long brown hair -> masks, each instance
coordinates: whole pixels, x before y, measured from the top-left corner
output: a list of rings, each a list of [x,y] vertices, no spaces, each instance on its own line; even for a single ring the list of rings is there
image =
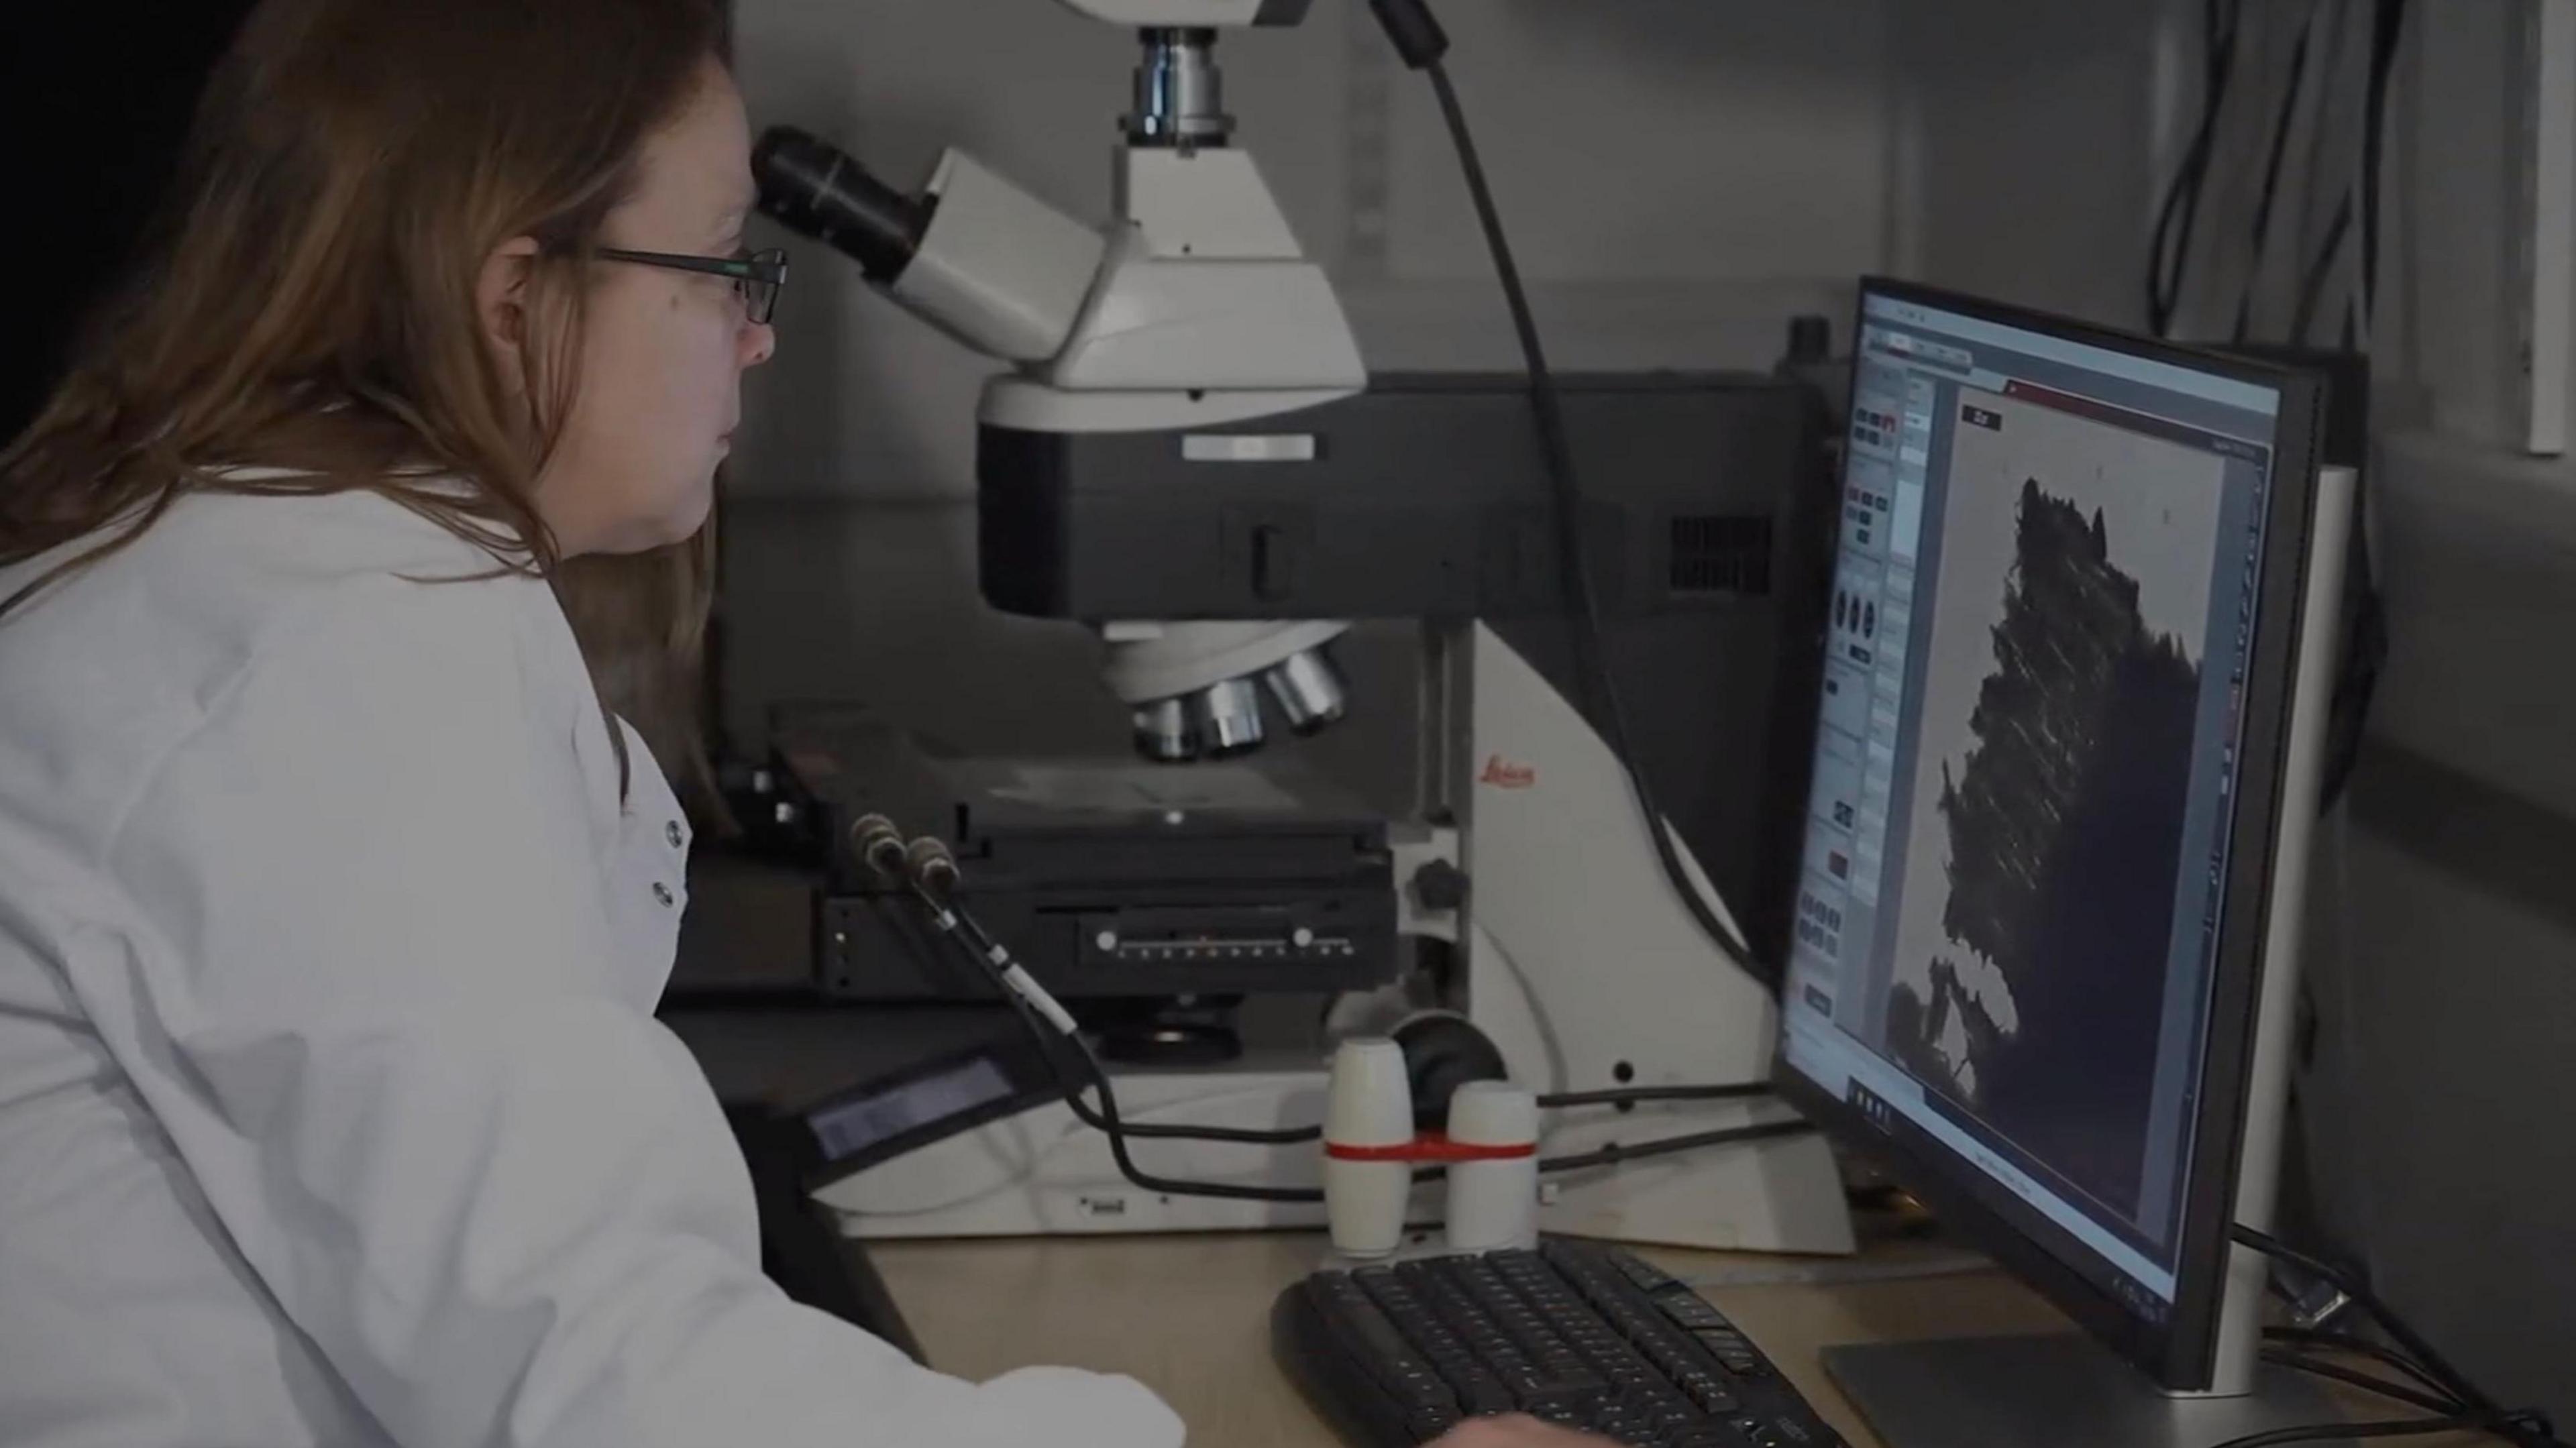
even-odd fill
[[[669,550],[566,570],[534,503],[535,480],[553,450],[576,389],[586,265],[602,222],[628,192],[644,138],[685,104],[706,62],[729,59],[718,0],[262,0],[206,84],[175,185],[129,281],[91,318],[68,374],[26,430],[0,454],[0,567],[81,544],[0,604],[0,617],[66,573],[129,543],[190,490],[272,493],[378,492],[491,552],[497,564],[554,579],[576,620],[613,620],[616,644],[668,653],[641,671],[664,685],[689,674],[705,612],[707,536]],[[530,329],[524,395],[515,394],[479,334],[474,291],[486,257],[517,236],[541,243],[529,292],[553,324]],[[591,627],[584,646],[603,691],[622,673],[590,647],[604,630]],[[222,470],[233,464],[288,470],[285,478],[240,481]]]

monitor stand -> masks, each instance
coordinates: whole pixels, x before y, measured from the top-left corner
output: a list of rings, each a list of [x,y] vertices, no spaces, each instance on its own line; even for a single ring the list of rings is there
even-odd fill
[[[2275,1429],[2336,1423],[2345,1417],[2312,1381],[2267,1365],[2258,1372],[2252,1394],[2222,1398],[2169,1396],[2136,1369],[2084,1335],[2058,1334],[1844,1345],[1824,1350],[1826,1370],[1889,1448],[2059,1448],[2078,1440],[2088,1448],[2204,1448]],[[2351,1448],[2347,1440],[2336,1439],[2328,1448]]]

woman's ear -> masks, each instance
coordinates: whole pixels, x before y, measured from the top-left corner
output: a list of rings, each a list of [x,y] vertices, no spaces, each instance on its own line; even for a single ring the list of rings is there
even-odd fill
[[[502,243],[487,257],[478,276],[476,290],[476,314],[478,330],[507,386],[520,397],[528,395],[529,383],[525,361],[525,346],[530,333],[530,282],[539,248],[535,238],[521,236]]]

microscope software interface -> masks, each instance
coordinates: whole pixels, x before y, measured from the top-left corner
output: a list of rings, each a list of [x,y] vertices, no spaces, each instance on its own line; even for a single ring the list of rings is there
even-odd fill
[[[1789,1064],[1883,1126],[1942,1149],[2064,1231],[2058,1255],[2151,1320],[2170,1309],[2202,1045],[2277,391],[1870,292],[1862,305],[1835,594],[1787,1010]]]

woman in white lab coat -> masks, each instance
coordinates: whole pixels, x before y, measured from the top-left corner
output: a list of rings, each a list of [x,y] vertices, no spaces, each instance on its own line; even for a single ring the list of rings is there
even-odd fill
[[[1127,1379],[1032,1368],[978,1386],[920,1369],[878,1340],[787,1299],[761,1276],[747,1174],[701,1074],[654,1018],[684,900],[687,823],[642,737],[603,708],[557,595],[567,560],[663,551],[687,579],[746,371],[770,356],[774,269],[741,253],[751,194],[746,125],[708,0],[267,0],[208,87],[179,191],[143,266],[32,427],[0,453],[0,1440],[17,1448],[354,1447],[714,1448],[1179,1443],[1178,1419]],[[1485,1426],[1489,1441],[1549,1441],[1531,1425]]]

